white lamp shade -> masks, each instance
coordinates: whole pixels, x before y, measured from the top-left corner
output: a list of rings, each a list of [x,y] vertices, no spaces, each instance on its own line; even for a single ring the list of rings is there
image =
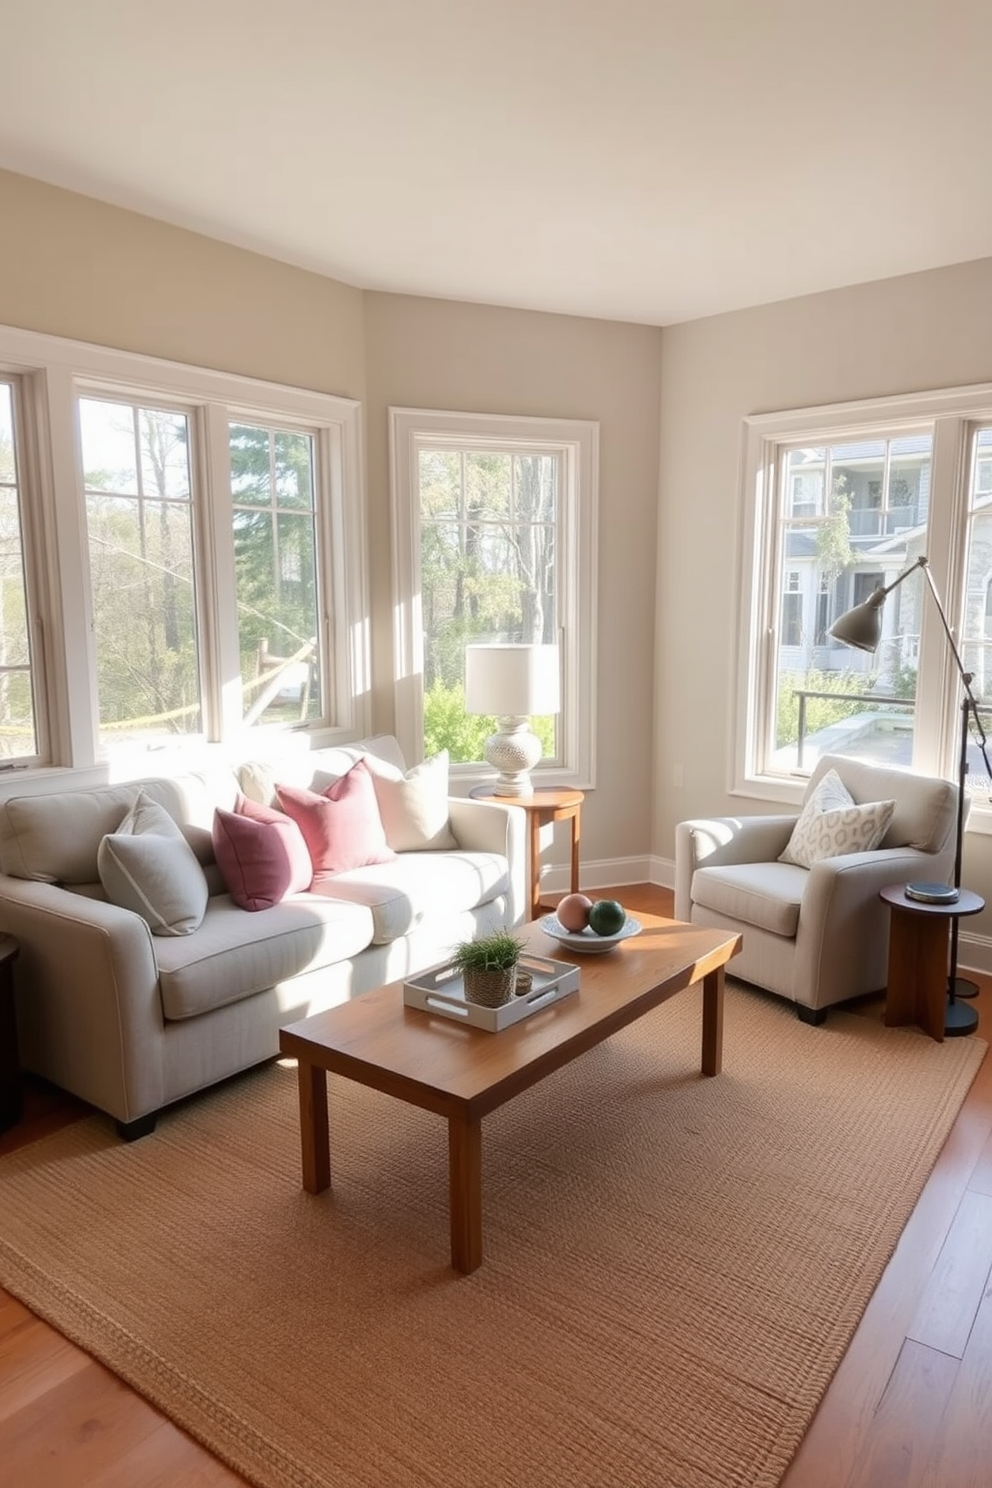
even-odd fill
[[[466,709],[471,713],[501,717],[510,716],[527,717],[554,714],[560,711],[559,657],[557,646],[540,644],[482,644],[466,646],[466,674],[465,687]]]

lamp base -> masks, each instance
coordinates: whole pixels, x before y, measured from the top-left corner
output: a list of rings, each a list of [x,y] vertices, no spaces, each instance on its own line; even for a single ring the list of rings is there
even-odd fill
[[[978,1026],[979,1016],[976,1008],[949,999],[946,1006],[944,1030],[945,1037],[969,1035]]]
[[[543,752],[541,742],[530,729],[528,717],[506,716],[498,719],[499,731],[488,738],[484,747],[484,758],[497,772],[497,778],[493,786],[494,795],[502,797],[520,797],[533,795],[533,785],[529,771],[539,763]]]

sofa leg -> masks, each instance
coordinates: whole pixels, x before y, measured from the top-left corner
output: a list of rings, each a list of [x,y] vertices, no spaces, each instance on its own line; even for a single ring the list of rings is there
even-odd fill
[[[155,1129],[157,1118],[157,1112],[151,1112],[130,1122],[116,1121],[116,1128],[119,1135],[125,1142],[131,1142],[151,1134]]]
[[[827,1008],[814,1009],[797,1003],[796,1008],[799,1019],[804,1023],[813,1026],[820,1026],[825,1022],[827,1015]]]

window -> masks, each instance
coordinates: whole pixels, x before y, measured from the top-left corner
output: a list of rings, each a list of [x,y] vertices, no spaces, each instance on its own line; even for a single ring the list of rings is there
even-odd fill
[[[562,660],[562,710],[558,717],[534,721],[546,749],[540,772],[548,782],[594,784],[595,594],[594,568],[598,429],[590,423],[392,409],[390,415],[396,589],[397,731],[409,758],[419,758],[446,747],[462,774],[478,773],[484,741],[494,724],[464,711],[464,651],[470,641],[558,643]]]
[[[229,437],[242,705],[246,723],[316,720],[323,714],[319,637],[318,558],[314,439],[310,434],[232,422]]]
[[[783,646],[796,648],[802,646],[802,628],[803,596],[801,586],[801,574],[795,570],[791,570],[786,574],[782,608],[782,623],[781,630]]]
[[[202,726],[195,611],[189,424],[184,413],[83,397],[78,402],[88,541],[93,635],[95,646],[100,751],[107,752],[117,740],[157,739],[163,732],[200,734]]]
[[[992,601],[992,386],[759,416],[745,421],[746,453],[741,632],[737,668],[738,699],[733,788],[749,795],[794,800],[818,756],[828,751],[955,776],[959,744],[961,682],[949,654],[937,607],[915,560],[924,554],[977,697],[992,699]],[[871,655],[843,646],[831,639],[828,628],[841,613],[907,574],[884,601],[882,643]],[[970,754],[970,780],[988,796],[986,772],[977,744]],[[975,818],[985,802],[977,796]]]
[[[307,728],[325,741],[367,732],[369,693],[365,558],[356,403],[347,400],[0,328],[0,518],[2,529],[0,672],[0,749],[19,764],[89,765],[130,759],[149,747],[232,740],[256,726]],[[28,594],[37,594],[41,644],[30,645]]]

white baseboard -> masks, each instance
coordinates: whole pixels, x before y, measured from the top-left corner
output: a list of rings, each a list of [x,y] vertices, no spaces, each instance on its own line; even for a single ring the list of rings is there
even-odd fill
[[[592,889],[630,884],[651,883],[657,881],[650,875],[654,860],[648,857],[633,857],[611,860],[581,861],[579,879],[581,891],[587,893]],[[541,891],[567,893],[570,883],[570,873],[567,865],[556,865],[541,871]]]

